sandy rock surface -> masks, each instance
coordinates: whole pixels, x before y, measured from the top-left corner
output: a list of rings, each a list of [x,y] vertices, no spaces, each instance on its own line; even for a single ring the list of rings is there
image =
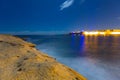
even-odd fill
[[[26,42],[23,40],[19,38],[8,35],[0,35],[0,80],[87,80],[84,77],[71,69],[62,64],[58,62],[53,58],[35,49],[35,45],[31,43]]]

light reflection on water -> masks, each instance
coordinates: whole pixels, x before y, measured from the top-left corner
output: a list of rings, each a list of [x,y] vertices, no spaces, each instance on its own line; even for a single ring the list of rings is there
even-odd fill
[[[51,56],[55,57],[58,61],[72,68],[80,73],[90,80],[119,80],[120,78],[120,62],[119,64],[120,58],[120,36],[78,36],[70,35],[72,36],[66,35],[68,36],[63,35],[63,36],[28,36],[30,38],[29,42],[30,41],[36,44],[37,44],[37,48],[41,51],[50,55]]]

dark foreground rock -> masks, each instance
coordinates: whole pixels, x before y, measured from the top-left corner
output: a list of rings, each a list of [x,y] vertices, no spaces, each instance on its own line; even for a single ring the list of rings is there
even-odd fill
[[[53,58],[35,49],[35,45],[31,43],[26,42],[19,38],[8,35],[0,35],[0,80],[87,80],[84,77],[71,69],[58,62]]]

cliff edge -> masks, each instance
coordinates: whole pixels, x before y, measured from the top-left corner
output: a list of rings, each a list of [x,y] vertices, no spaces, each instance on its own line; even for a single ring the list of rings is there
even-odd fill
[[[0,80],[87,80],[84,77],[71,69],[62,64],[58,62],[53,58],[37,50],[36,49],[34,44],[26,42],[23,40],[17,37],[12,36],[8,35],[0,35]]]

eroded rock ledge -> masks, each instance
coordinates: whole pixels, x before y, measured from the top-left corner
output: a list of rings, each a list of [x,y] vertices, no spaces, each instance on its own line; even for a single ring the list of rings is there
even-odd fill
[[[35,45],[31,43],[26,42],[19,38],[8,35],[0,35],[0,80],[86,80],[85,78],[76,72],[69,68],[58,62],[53,58],[35,49]]]

